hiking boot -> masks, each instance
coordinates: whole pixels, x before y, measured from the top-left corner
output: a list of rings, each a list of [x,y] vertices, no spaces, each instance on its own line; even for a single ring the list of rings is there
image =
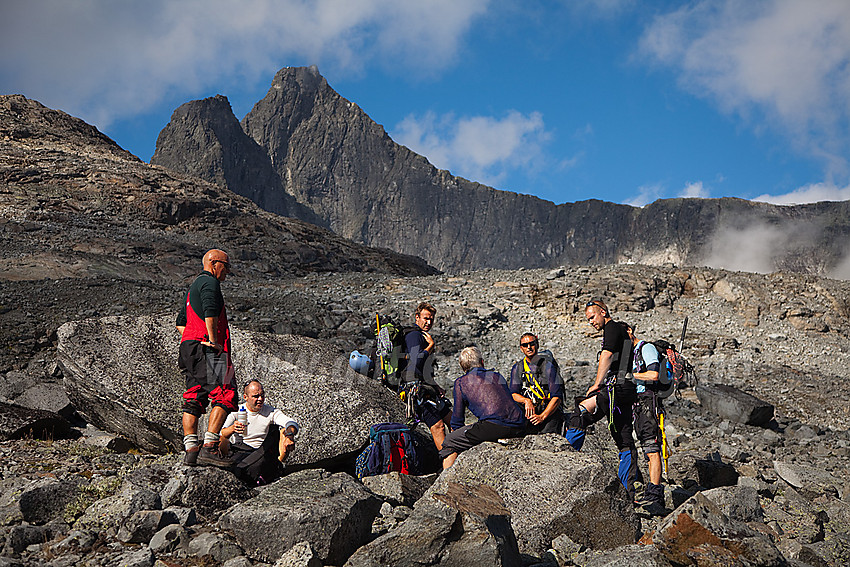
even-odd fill
[[[649,482],[645,487],[642,496],[635,499],[635,505],[640,506],[648,506],[654,504],[660,505],[663,509],[664,505],[664,489],[662,485],[657,485]]]
[[[202,465],[217,466],[215,467],[227,468],[234,464],[234,462],[231,458],[223,456],[220,452],[216,444],[205,445],[200,450],[197,455],[197,463]]]
[[[183,457],[183,464],[187,466],[196,466],[197,463],[200,446],[195,446],[185,451]]]

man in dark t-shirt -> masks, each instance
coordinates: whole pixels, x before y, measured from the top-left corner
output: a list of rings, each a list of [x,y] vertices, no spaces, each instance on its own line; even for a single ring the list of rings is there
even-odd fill
[[[406,365],[400,372],[405,384],[420,383],[420,397],[414,405],[417,419],[426,423],[432,436],[437,450],[441,449],[446,433],[445,429],[449,422],[451,407],[442,389],[433,378],[433,361],[435,342],[430,333],[436,313],[435,307],[427,302],[420,302],[415,313],[415,326],[407,330],[404,337],[405,351],[408,355]]]
[[[607,417],[610,432],[619,452],[620,463],[618,473],[620,480],[634,502],[635,484],[638,475],[636,446],[632,435],[633,427],[633,405],[636,400],[636,388],[634,382],[626,380],[626,375],[629,371],[632,346],[624,324],[613,320],[606,305],[601,301],[595,300],[587,303],[584,316],[594,328],[603,332],[602,348],[599,354],[597,370],[594,382],[569,418],[566,439],[579,451],[584,441],[587,427]]]

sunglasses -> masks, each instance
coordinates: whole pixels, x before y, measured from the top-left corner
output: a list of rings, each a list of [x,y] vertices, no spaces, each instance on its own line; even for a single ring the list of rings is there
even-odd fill
[[[530,342],[520,343],[520,346],[524,348],[529,348],[538,344],[537,341],[534,341]]]
[[[229,262],[224,261],[220,260],[212,260],[213,265],[214,264],[216,263],[220,263],[224,264],[225,268],[229,271],[231,267],[229,263]]]

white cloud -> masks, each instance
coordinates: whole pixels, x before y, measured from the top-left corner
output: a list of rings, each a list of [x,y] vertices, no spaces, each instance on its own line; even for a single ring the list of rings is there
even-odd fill
[[[470,179],[491,185],[498,185],[511,170],[521,169],[534,172],[545,160],[544,147],[551,137],[545,128],[542,115],[537,111],[526,115],[516,111],[510,111],[502,118],[479,116],[458,118],[450,114],[439,117],[433,112],[420,117],[410,115],[395,126],[392,135],[393,139],[429,159],[435,166]]]
[[[146,111],[173,92],[190,95],[229,81],[255,81],[296,59],[357,73],[372,61],[422,74],[436,71],[454,62],[461,40],[475,19],[485,11],[490,0],[407,2],[392,0],[246,0],[238,3],[230,0],[154,0],[139,3],[102,0],[52,1],[6,0],[0,17],[0,93],[12,88],[51,107],[64,109],[104,128],[113,120]]]
[[[625,201],[625,204],[637,207],[642,207],[662,197],[664,189],[661,185],[656,184],[654,185],[646,185],[639,187],[636,195],[631,199]]]
[[[702,0],[656,18],[641,38],[641,52],[663,65],[677,69],[682,86],[693,93],[712,99],[725,111],[743,116],[757,128],[778,126],[796,144],[825,161],[827,167],[844,172],[848,166],[844,157],[850,145],[850,3],[845,0],[769,0],[754,2],[735,0]]]
[[[702,182],[688,183],[683,190],[679,195],[679,197],[686,198],[708,198],[710,195],[709,191],[704,187]]]
[[[752,200],[782,205],[789,205],[811,203],[825,201],[839,201],[850,200],[850,186],[842,187],[838,187],[829,183],[817,183],[804,186],[786,194],[778,195],[773,195],[763,194]]]
[[[850,280],[850,255],[846,255],[832,270],[829,271],[828,275],[833,278],[838,279]]]
[[[775,271],[775,257],[784,250],[788,241],[788,236],[781,228],[760,224],[742,228],[725,227],[716,231],[709,246],[709,252],[703,263],[707,266],[735,271],[743,271],[765,273]]]

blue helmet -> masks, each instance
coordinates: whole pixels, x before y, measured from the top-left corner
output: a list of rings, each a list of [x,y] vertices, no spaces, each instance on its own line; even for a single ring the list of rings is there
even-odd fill
[[[349,363],[350,367],[356,372],[364,375],[368,375],[368,370],[372,361],[366,354],[362,354],[355,350],[350,354]]]

